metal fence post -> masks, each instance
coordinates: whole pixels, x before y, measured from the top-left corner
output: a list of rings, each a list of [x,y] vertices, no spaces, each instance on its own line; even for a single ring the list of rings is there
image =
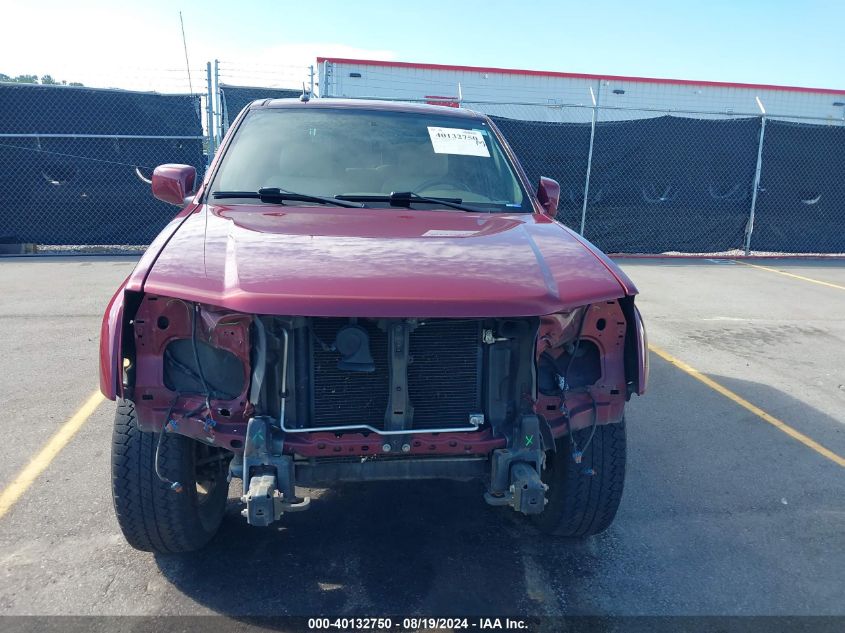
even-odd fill
[[[580,235],[584,236],[590,182],[591,172],[591,167],[594,143],[596,122],[597,118],[598,100],[591,86],[590,91],[593,107],[590,138],[584,189],[580,230]],[[599,96],[600,94],[600,86],[599,88]]]
[[[747,257],[750,253],[750,248],[755,218],[756,204],[760,185],[762,162],[762,155],[766,123],[766,114],[765,109],[759,97],[755,98],[762,113],[755,173],[752,192],[751,208],[746,228],[745,235],[744,253]]]
[[[215,147],[219,147],[222,140],[223,133],[222,130],[222,103],[219,80],[219,60],[215,59],[214,62],[214,93],[215,97],[214,120],[215,118],[214,125]]]
[[[212,76],[212,67],[211,62],[207,62],[207,85],[206,102],[208,153],[208,167],[210,165],[215,153],[214,138],[213,103]]]

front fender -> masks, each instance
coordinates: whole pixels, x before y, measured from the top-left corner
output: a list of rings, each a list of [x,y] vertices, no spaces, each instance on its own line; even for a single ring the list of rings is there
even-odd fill
[[[628,388],[627,394],[629,398],[632,394],[642,395],[646,392],[649,375],[649,356],[647,335],[642,316],[638,308],[634,304],[634,296],[621,298],[620,302],[626,322],[625,347],[625,371]]]
[[[647,334],[641,314],[637,307],[633,305],[634,319],[634,325],[636,334],[637,350],[636,354],[637,370],[637,379],[635,385],[634,392],[638,395],[643,395],[646,391],[648,382],[650,369],[649,364],[649,354]]]
[[[121,375],[122,369],[122,350],[123,324],[125,301],[125,290],[129,277],[120,286],[111,299],[105,311],[101,326],[99,352],[99,370],[100,390],[105,397],[114,400],[122,393]]]

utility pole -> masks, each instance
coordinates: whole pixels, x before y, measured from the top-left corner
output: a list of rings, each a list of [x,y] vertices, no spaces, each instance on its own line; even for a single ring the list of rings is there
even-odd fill
[[[598,98],[593,91],[592,86],[589,87],[592,103],[592,113],[590,137],[585,179],[580,229],[579,233],[583,236],[585,231],[586,219],[590,182],[595,133],[599,103],[601,91],[601,80],[598,81]]]
[[[215,107],[214,111],[215,127],[215,145],[219,147],[220,143],[222,140],[222,104],[221,93],[219,83],[219,60],[215,59],[214,62],[214,87]]]
[[[188,55],[188,51],[187,47],[184,27],[184,23],[181,10],[179,13],[180,23],[181,29],[183,46],[186,64],[187,75],[188,79],[189,87],[189,91],[192,95],[193,93],[191,74],[190,65]]]
[[[207,74],[206,110],[207,119],[206,123],[207,127],[208,149],[208,166],[210,166],[215,153],[214,121],[213,118],[213,101],[212,78],[212,67],[211,62],[207,62],[206,74]]]

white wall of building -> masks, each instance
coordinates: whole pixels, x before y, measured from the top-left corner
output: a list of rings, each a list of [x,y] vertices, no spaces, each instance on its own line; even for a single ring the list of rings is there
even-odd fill
[[[624,120],[662,115],[668,111],[679,115],[720,118],[727,116],[756,116],[760,114],[757,98],[762,102],[768,115],[798,120],[808,117],[816,120],[806,122],[845,125],[845,91],[818,90],[701,82],[576,75],[530,71],[505,71],[493,69],[327,59],[319,62],[319,86],[321,96],[360,98],[375,98],[424,101],[431,97],[458,97],[459,84],[463,106],[496,115],[524,119],[575,122],[588,122],[592,115],[593,96],[598,101],[600,120]]]

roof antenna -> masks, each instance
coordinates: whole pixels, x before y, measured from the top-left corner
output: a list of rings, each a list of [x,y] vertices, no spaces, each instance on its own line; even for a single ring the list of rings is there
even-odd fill
[[[193,94],[190,66],[188,59],[188,54],[185,35],[183,18],[180,10],[179,15],[182,35],[183,45],[185,55],[186,67],[188,77],[189,89],[191,94]]]
[[[306,103],[310,100],[311,96],[309,91],[306,88],[304,80],[302,84],[303,89],[302,93],[300,96],[300,101],[304,103]]]

